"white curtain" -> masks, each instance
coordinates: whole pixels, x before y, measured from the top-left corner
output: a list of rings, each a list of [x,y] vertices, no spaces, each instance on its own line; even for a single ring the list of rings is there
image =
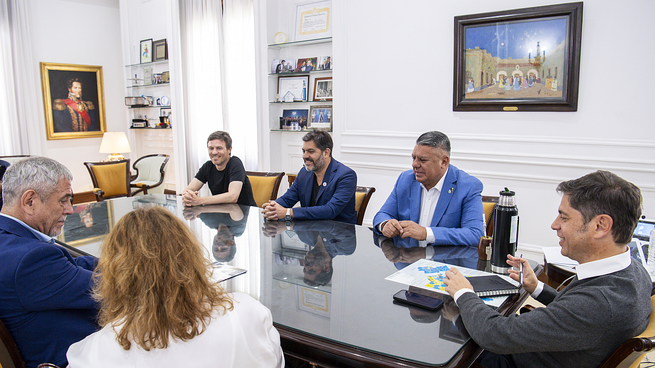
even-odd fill
[[[187,182],[194,177],[197,170],[208,158],[206,148],[206,137],[215,130],[225,130],[233,137],[233,147],[232,154],[242,160],[247,170],[257,170],[258,151],[256,106],[254,19],[252,0],[225,0],[223,10],[219,1],[211,0],[179,0],[179,14],[183,94],[187,155]]]
[[[37,155],[42,153],[41,147],[44,142],[44,128],[37,114],[42,110],[38,107],[42,102],[33,96],[40,96],[38,88],[39,83],[36,74],[37,67],[33,63],[28,18],[28,1],[20,0],[0,0],[0,133],[0,155],[32,154]]]
[[[256,89],[255,46],[253,0],[224,0],[224,14],[223,21],[225,53],[224,66],[226,72],[224,81],[225,101],[227,116],[226,128],[230,133],[233,139],[233,149],[232,154],[238,156],[244,163],[247,170],[258,171],[258,155]]]
[[[224,107],[222,85],[222,15],[221,2],[213,0],[179,0],[181,60],[184,112],[185,116],[184,120],[186,135],[187,183],[194,177],[197,170],[208,158],[206,146],[206,138],[212,132],[218,130],[225,130]]]

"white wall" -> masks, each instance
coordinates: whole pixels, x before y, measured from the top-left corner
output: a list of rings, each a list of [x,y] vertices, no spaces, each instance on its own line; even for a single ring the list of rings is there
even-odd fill
[[[119,7],[119,0],[30,0],[30,23],[33,54],[35,59],[33,67],[36,74],[40,75],[39,62],[46,62],[103,66],[105,106],[105,114],[108,131],[125,131],[127,126],[125,119],[124,92],[124,69],[122,58]],[[38,103],[39,121],[29,122],[33,132],[40,135],[44,144],[42,154],[61,162],[72,171],[74,178],[72,185],[74,192],[90,191],[92,187],[91,179],[82,162],[89,161],[99,161],[107,156],[98,152],[101,138],[70,139],[62,140],[46,140],[44,112],[42,103]],[[36,90],[41,92],[40,79]],[[36,98],[42,100],[40,93]]]
[[[649,16],[655,11],[655,2],[634,0],[620,2],[595,0],[584,2],[579,99],[578,112],[452,112],[454,16],[524,7],[553,4],[559,2],[534,0],[462,1],[458,2],[412,1],[411,6],[400,6],[394,1],[337,1],[335,2],[334,70],[337,157],[357,171],[360,185],[374,185],[378,188],[369,205],[366,220],[370,221],[390,192],[396,177],[402,170],[410,168],[410,156],[416,137],[426,130],[440,130],[449,135],[452,142],[452,163],[482,180],[485,186],[483,194],[496,195],[505,185],[516,192],[520,216],[519,246],[528,251],[557,244],[556,234],[549,227],[556,214],[559,198],[555,191],[556,183],[600,169],[610,170],[639,186],[643,192],[646,214],[655,218],[655,130],[650,106],[653,93],[640,70],[640,60],[651,60],[655,55],[655,49],[644,44],[641,35],[652,34],[655,28]]]
[[[335,157],[357,171],[359,185],[377,187],[366,212],[365,223],[370,223],[390,192],[399,173],[410,168],[410,156],[417,136],[428,130],[441,130],[450,136],[452,145],[452,164],[478,177],[485,184],[483,194],[496,196],[505,185],[516,192],[520,216],[519,240],[522,251],[539,253],[542,246],[557,246],[557,237],[549,226],[555,217],[560,198],[555,191],[557,183],[600,169],[610,170],[639,186],[643,192],[645,214],[655,218],[655,129],[650,106],[653,95],[643,61],[655,58],[655,49],[644,42],[644,35],[653,34],[655,27],[650,19],[655,9],[655,2],[639,0],[614,1],[590,0],[584,2],[579,101],[578,112],[452,112],[454,16],[560,3],[556,1],[532,0],[500,0],[492,2],[477,0],[453,2],[423,0],[401,3],[389,0],[365,1],[333,0],[334,22],[333,46],[334,72],[334,121]],[[283,161],[299,154],[297,146],[278,147],[271,141],[271,166],[275,166],[275,154],[281,153]],[[268,37],[260,30],[259,37]]]

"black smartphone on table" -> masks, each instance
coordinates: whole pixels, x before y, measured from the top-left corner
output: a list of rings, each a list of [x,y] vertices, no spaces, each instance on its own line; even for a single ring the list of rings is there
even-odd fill
[[[405,304],[422,308],[429,310],[434,311],[438,310],[443,304],[443,300],[430,297],[415,293],[410,292],[406,290],[401,290],[393,296],[394,301]]]

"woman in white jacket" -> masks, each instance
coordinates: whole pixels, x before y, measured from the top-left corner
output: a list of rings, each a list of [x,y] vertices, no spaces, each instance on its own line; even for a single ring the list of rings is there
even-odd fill
[[[211,281],[212,266],[199,241],[185,224],[163,207],[158,206],[147,209],[138,209],[123,216],[103,243],[99,263],[96,270],[97,278],[93,293],[100,304],[99,322],[103,329],[70,346],[67,355],[70,368],[159,367],[283,367],[284,363],[279,334],[273,326],[270,310],[246,294],[225,292],[220,285]]]

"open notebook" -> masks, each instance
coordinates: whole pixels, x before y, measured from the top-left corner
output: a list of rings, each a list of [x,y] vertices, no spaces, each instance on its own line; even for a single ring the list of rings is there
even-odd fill
[[[487,272],[443,263],[424,259],[421,259],[394,273],[385,279],[424,289],[438,292],[443,294],[447,294],[443,281],[445,278],[445,272],[449,270],[451,266],[457,268],[458,271],[468,278],[477,294],[482,297],[491,296],[498,296],[514,294],[518,293],[520,289],[519,283],[513,280],[508,276],[495,274]]]

